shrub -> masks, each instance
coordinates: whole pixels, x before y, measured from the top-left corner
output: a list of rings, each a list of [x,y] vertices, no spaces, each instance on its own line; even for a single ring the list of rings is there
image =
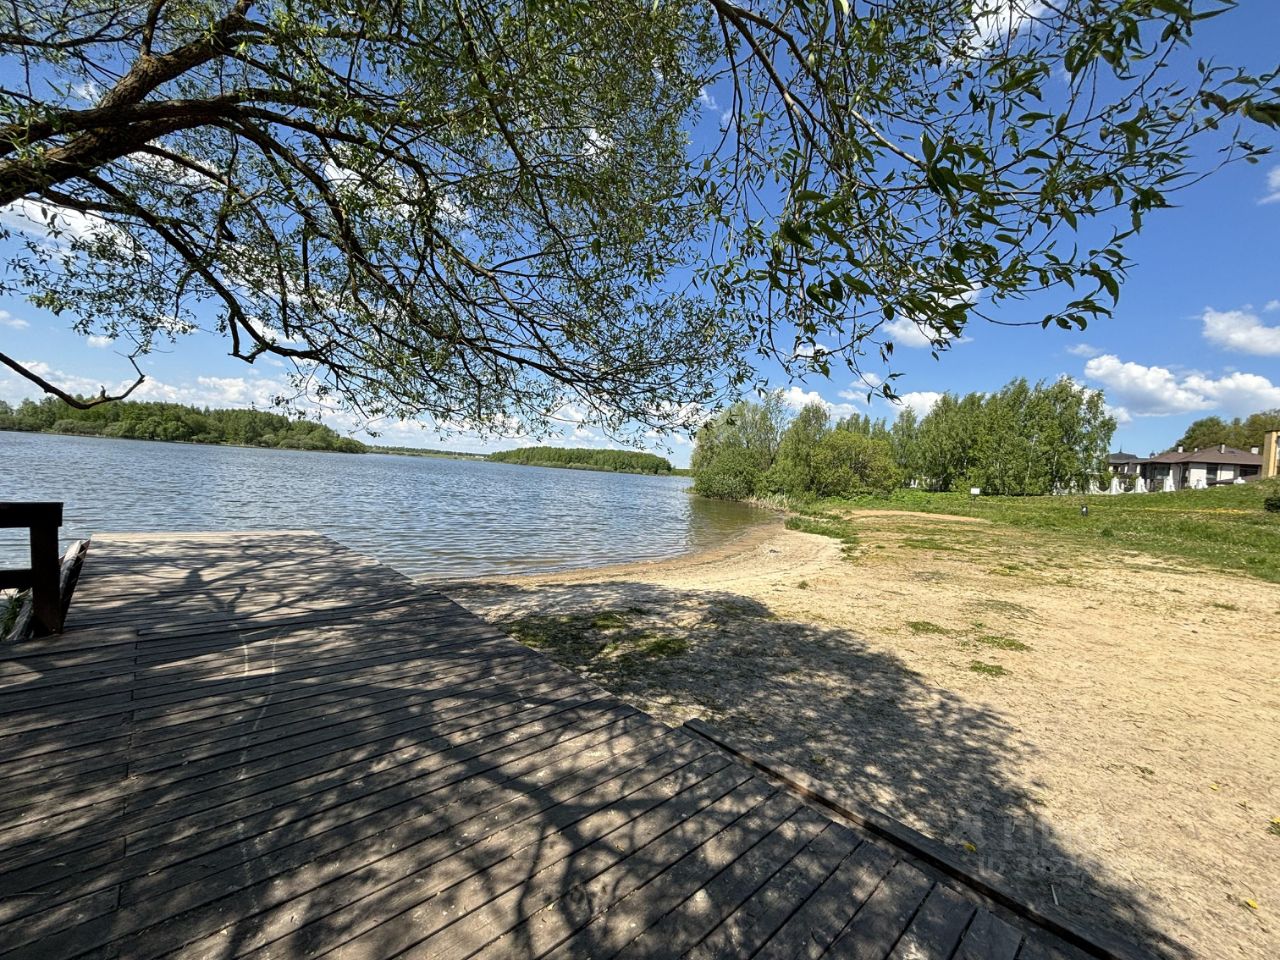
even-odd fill
[[[734,500],[750,499],[756,492],[761,473],[757,458],[743,447],[726,447],[717,451],[715,456],[697,474],[693,488],[697,494],[710,498]]]
[[[843,430],[835,430],[821,440],[813,454],[814,489],[821,496],[850,497],[866,493],[889,494],[898,484],[900,479],[890,444],[886,441]]]
[[[1263,502],[1264,509],[1269,512],[1275,512],[1280,513],[1280,493],[1275,493],[1266,497]]]

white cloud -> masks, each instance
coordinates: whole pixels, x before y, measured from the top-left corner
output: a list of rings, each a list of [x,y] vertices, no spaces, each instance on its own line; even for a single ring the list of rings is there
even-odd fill
[[[832,416],[838,418],[848,417],[860,411],[855,405],[847,403],[834,403],[825,399],[815,391],[807,391],[793,384],[782,393],[782,399],[785,405],[794,410],[798,411],[811,404],[817,404],[825,407]]]
[[[115,342],[111,337],[96,335],[89,335],[87,338],[87,344],[92,347],[103,349],[110,347]]]
[[[0,223],[12,229],[34,235],[42,235],[54,242],[65,242],[65,238],[88,240],[100,234],[119,232],[100,217],[41,201],[23,198],[0,208]]]
[[[877,389],[883,382],[883,378],[873,372],[860,372],[860,381],[852,382],[849,387],[838,392],[838,396],[855,404],[865,407],[868,403],[868,394]]]
[[[1264,307],[1264,312],[1273,312],[1280,311],[1280,299],[1273,299],[1268,301]]]
[[[968,342],[968,338],[953,335],[944,327],[939,324],[904,316],[899,316],[882,324],[880,329],[895,345],[913,348],[932,348],[938,345]],[[949,306],[976,303],[983,293],[983,289],[979,284],[971,283],[968,290],[942,301]]]
[[[1199,392],[1217,408],[1237,416],[1280,407],[1280,387],[1261,375],[1236,371],[1216,380],[1198,375],[1188,376],[1184,382],[1185,387]]]
[[[102,87],[92,80],[74,83],[70,91],[72,96],[76,99],[90,103],[97,103],[103,93]]]
[[[934,391],[913,391],[898,396],[901,404],[914,410],[918,417],[923,417],[929,413],[933,407],[942,397],[942,393]]]
[[[1268,193],[1258,202],[1262,204],[1267,204],[1280,202],[1280,165],[1269,171],[1267,177],[1267,189]]]
[[[975,4],[973,12],[973,23],[969,36],[965,39],[970,56],[976,56],[1014,36],[1033,20],[1049,12],[1049,4],[1043,0],[986,0]]]
[[[1105,355],[1089,360],[1084,371],[1087,377],[1102,384],[1118,418],[1168,415],[1217,409],[1231,415],[1242,415],[1270,408],[1280,407],[1280,387],[1261,375],[1236,371],[1217,378],[1198,373],[1190,373],[1179,377],[1167,368],[1120,361],[1115,355]]]
[[[26,320],[14,316],[7,311],[0,309],[0,325],[4,326],[17,330],[26,329],[30,327],[30,323]]]
[[[270,406],[273,398],[283,393],[283,385],[271,379],[249,379],[242,377],[216,377],[202,376],[197,378],[198,388],[192,392],[200,398],[197,402],[201,405],[218,406],[242,406],[250,404],[258,406]]]
[[[594,127],[588,127],[583,130],[584,141],[581,150],[581,155],[588,159],[594,159],[602,156],[611,150],[614,145],[612,140],[606,135],[602,134]]]
[[[880,328],[897,347],[920,348],[929,348],[971,342],[971,337],[956,337],[943,328],[934,328],[926,323],[918,323],[906,317],[896,317],[895,319],[884,323]]]
[[[1124,407],[1131,414],[1141,416],[1165,415],[1207,409],[1214,404],[1200,393],[1182,385],[1171,371],[1165,368],[1122,361],[1114,355],[1107,354],[1089,360],[1084,367],[1085,376],[1103,385],[1110,401]]]
[[[1227,349],[1262,356],[1280,356],[1280,327],[1264,325],[1258,315],[1248,310],[1218,311],[1207,307],[1202,314],[1203,332],[1206,339]]]
[[[1071,346],[1067,348],[1067,352],[1075,356],[1086,358],[1092,358],[1098,356],[1104,351],[1087,343],[1082,342]]]
[[[718,105],[715,99],[709,91],[707,87],[703,87],[699,92],[697,99],[698,104],[704,109],[710,110],[714,110],[718,109]]]
[[[831,348],[823,344],[810,342],[798,344],[794,351],[793,358],[800,359],[820,358],[834,352]]]
[[[149,376],[130,395],[130,400],[149,400],[215,407],[246,407],[251,405],[269,409],[277,396],[291,396],[297,392],[284,382],[264,377],[198,377],[195,383],[173,384]],[[44,361],[19,361],[29,370],[67,392],[80,395],[95,396],[104,390],[111,395],[122,393],[134,383],[136,376],[91,377],[58,369]],[[38,386],[25,378],[6,370],[0,374],[0,399],[15,403],[27,398],[38,399],[45,395]],[[316,403],[316,409],[321,412],[332,413],[324,404]]]
[[[914,348],[925,348],[933,346],[933,335],[911,320],[904,317],[897,317],[893,320],[885,323],[882,329],[896,346]]]
[[[322,165],[321,173],[326,182],[336,188],[353,190],[359,188],[362,183],[362,178],[358,172],[327,157]]]

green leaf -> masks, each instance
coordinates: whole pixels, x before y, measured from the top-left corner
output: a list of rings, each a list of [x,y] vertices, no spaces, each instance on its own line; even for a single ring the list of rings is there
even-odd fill
[[[936,144],[926,131],[922,131],[921,136],[921,149],[926,162],[932,163],[936,154]]]

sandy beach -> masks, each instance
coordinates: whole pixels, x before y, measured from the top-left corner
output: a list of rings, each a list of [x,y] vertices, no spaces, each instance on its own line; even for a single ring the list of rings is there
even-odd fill
[[[859,541],[848,557],[833,539],[765,524],[714,550],[673,560],[527,578],[446,584],[445,591],[467,607],[672,725],[699,716],[760,753],[803,769],[842,796],[885,812],[1000,875],[1032,901],[1055,904],[1083,925],[1105,928],[1155,953],[1177,956],[1258,958],[1280,951],[1280,756],[1277,752],[1280,684],[1275,641],[1280,615],[1280,586],[1131,553],[1088,554],[1038,533],[963,517],[869,511],[852,513]]]

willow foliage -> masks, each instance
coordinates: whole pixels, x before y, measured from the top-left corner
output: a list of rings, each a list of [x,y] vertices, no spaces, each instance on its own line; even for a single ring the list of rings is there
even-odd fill
[[[372,416],[429,416],[440,426],[504,432],[543,428],[572,403],[592,422],[621,432],[689,427],[753,376],[751,349],[799,373],[890,354],[903,323],[916,326],[940,349],[1007,301],[1035,297],[1035,323],[1081,326],[1112,307],[1127,265],[1123,243],[1172,192],[1201,174],[1195,157],[1258,158],[1250,131],[1276,127],[1275,77],[1196,60],[1192,43],[1199,22],[1233,7],[1229,0],[802,0],[798,2],[526,0],[507,4],[286,0],[15,0],[0,6],[0,192],[7,263],[0,289],[67,316],[77,330],[127,343],[132,357],[202,326],[218,331],[241,360],[275,356],[292,364],[298,389]],[[92,404],[61,389],[40,363],[0,354],[0,362],[68,402]],[[711,90],[729,91],[719,138],[690,137]]]

